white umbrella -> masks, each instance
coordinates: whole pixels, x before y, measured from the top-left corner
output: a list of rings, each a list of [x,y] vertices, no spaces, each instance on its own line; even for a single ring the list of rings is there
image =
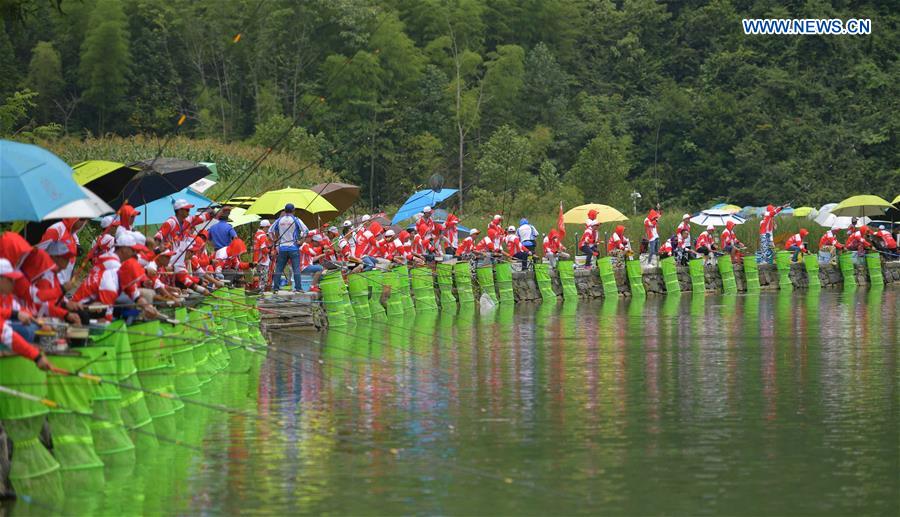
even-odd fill
[[[709,225],[718,226],[724,226],[730,221],[736,224],[743,224],[746,220],[742,217],[729,211],[720,209],[709,209],[699,213],[690,219],[690,222],[704,227]]]
[[[836,203],[830,203],[825,205],[824,205],[819,209],[814,221],[821,226],[828,228],[846,229],[851,225],[853,217],[838,217],[830,212],[839,205]],[[858,224],[863,225],[868,224],[871,220],[867,217],[858,218]]]
[[[91,219],[115,212],[115,210],[98,196],[84,186],[80,186],[86,198],[73,201],[60,207],[45,215],[42,220],[48,220],[68,218],[87,218]]]

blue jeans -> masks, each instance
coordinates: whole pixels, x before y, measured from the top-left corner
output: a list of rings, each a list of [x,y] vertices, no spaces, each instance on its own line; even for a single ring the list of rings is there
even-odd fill
[[[372,257],[368,256],[364,256],[361,260],[364,265],[364,271],[370,271],[376,268],[377,262]]]
[[[324,270],[324,267],[318,264],[313,264],[309,266],[308,266],[302,270],[302,273],[310,274],[314,274],[320,272]]]
[[[35,343],[35,333],[39,328],[35,323],[24,324],[17,320],[13,321],[8,321],[8,322],[13,331],[17,333],[30,343]]]
[[[801,252],[801,248],[795,245],[788,248],[788,251],[793,251],[794,253],[792,257],[792,262],[797,262],[799,256]]]
[[[763,263],[774,264],[774,255],[772,235],[767,233],[765,233],[760,235],[760,248],[757,252],[757,263]]]
[[[298,291],[301,290],[300,277],[300,259],[298,250],[279,250],[276,261],[275,269],[273,277],[273,290],[277,291],[280,286],[282,273],[289,259],[290,260],[294,284],[294,289]]]
[[[652,240],[648,244],[648,257],[647,262],[649,265],[653,257],[658,255],[659,245],[660,240],[657,238]]]

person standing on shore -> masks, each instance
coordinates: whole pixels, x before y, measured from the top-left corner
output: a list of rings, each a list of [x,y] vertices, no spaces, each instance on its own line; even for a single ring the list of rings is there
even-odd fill
[[[294,215],[295,206],[291,203],[287,203],[284,209],[284,214],[278,218],[273,226],[274,245],[277,250],[277,255],[272,290],[276,292],[280,286],[281,276],[286,265],[290,260],[293,276],[295,291],[302,291],[300,280],[300,261],[299,248],[308,233],[308,229],[304,223]]]
[[[269,275],[269,270],[271,262],[271,250],[272,244],[267,232],[271,224],[266,218],[259,222],[259,227],[254,234],[252,247],[253,249],[253,260],[256,265],[259,286],[262,291],[268,285]]]
[[[760,223],[760,248],[757,255],[757,262],[770,264],[774,263],[774,240],[775,218],[783,209],[783,206],[775,207],[771,204],[767,206],[765,215]]]
[[[658,230],[658,221],[662,213],[658,211],[660,205],[657,205],[657,210],[651,209],[644,221],[645,237],[648,242],[647,265],[652,267],[654,264],[653,260],[656,256],[658,264],[658,258],[659,244],[660,240]]]
[[[216,217],[217,222],[209,227],[208,232],[215,251],[217,251],[230,245],[233,239],[237,238],[237,234],[233,227],[228,221],[231,209],[229,206],[223,206]]]

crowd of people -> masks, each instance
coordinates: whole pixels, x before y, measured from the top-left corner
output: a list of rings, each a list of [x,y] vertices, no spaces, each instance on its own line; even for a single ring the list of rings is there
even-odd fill
[[[192,205],[181,198],[173,203],[173,213],[152,236],[136,231],[134,224],[139,212],[126,203],[115,214],[101,219],[99,236],[85,249],[77,236],[88,220],[67,218],[50,226],[35,246],[14,231],[0,234],[0,344],[48,369],[51,365],[34,343],[36,332],[48,318],[78,325],[118,318],[159,317],[155,303],[175,304],[191,293],[208,294],[210,290],[224,285],[226,272],[253,273],[248,286],[262,290],[280,290],[287,269],[296,291],[318,291],[318,280],[326,270],[362,271],[399,265],[426,266],[443,261],[470,261],[478,265],[508,261],[525,270],[537,259],[555,267],[559,260],[573,259],[565,244],[565,226],[560,224],[543,236],[526,218],[506,227],[502,214],[492,217],[484,234],[476,227],[462,234],[457,216],[449,214],[438,222],[431,207],[425,207],[408,228],[393,227],[380,215],[311,229],[296,214],[295,206],[288,203],[274,221],[260,220],[249,249],[229,222],[230,207],[204,208],[191,215]],[[735,235],[734,222],[728,222],[721,232],[709,225],[694,238],[688,213],[669,238],[661,239],[660,208],[648,212],[638,250],[633,248],[622,224],[612,227],[608,237],[601,236],[596,210],[588,213],[574,251],[584,256],[583,267],[591,268],[604,250],[616,265],[639,259],[650,267],[668,256],[683,264],[694,257],[709,260],[726,253],[738,260],[748,247]],[[827,230],[817,245],[822,261],[832,260],[839,253],[863,254],[875,249],[889,260],[897,260],[897,238],[882,226],[876,230],[854,221],[850,228]],[[784,207],[769,206],[759,225],[758,262],[772,262],[774,257],[776,217]],[[783,243],[795,262],[809,250],[807,229],[802,229]]]

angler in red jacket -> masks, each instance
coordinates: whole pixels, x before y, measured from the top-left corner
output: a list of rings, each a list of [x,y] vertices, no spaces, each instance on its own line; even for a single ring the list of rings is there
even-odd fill
[[[558,260],[568,260],[570,257],[560,239],[558,230],[553,229],[543,238],[543,253],[551,268],[555,268]]]
[[[70,251],[65,243],[58,241],[54,241],[46,248],[46,252],[56,267],[42,272],[32,283],[33,302],[38,306],[37,316],[48,316],[66,320],[74,324],[81,324],[82,320],[79,316],[78,311],[83,310],[83,306],[66,298],[63,286],[60,280],[60,272],[68,263]]]
[[[807,229],[801,228],[798,233],[791,236],[785,243],[785,249],[788,251],[793,251],[792,262],[798,262],[801,253],[808,253],[804,240],[809,233]]]
[[[598,229],[599,224],[594,218],[590,217],[591,213],[589,211],[589,217],[585,224],[585,228],[578,242],[578,249],[586,255],[585,267],[590,268],[593,258],[599,255],[597,247],[598,239]],[[596,211],[592,210],[594,214],[596,217]]]
[[[883,225],[880,225],[877,231],[872,235],[875,237],[875,246],[878,251],[889,254],[887,257],[889,261],[897,258],[898,245],[891,233],[887,231]]]
[[[653,260],[658,254],[660,242],[660,237],[658,231],[658,221],[661,215],[657,210],[651,209],[643,222],[645,234],[644,236],[648,243],[647,264],[649,265],[653,265]]]
[[[469,230],[469,235],[462,240],[456,252],[456,256],[463,259],[467,259],[474,252],[475,244],[475,240],[480,233],[480,230],[473,228]]]
[[[849,251],[856,251],[859,257],[865,254],[867,250],[873,247],[871,243],[866,239],[869,229],[867,226],[863,225],[849,235],[844,247]]]
[[[783,210],[784,206],[775,207],[770,204],[767,207],[759,228],[760,242],[760,248],[758,254],[758,262],[771,264],[774,263],[774,241],[775,217]]]
[[[19,313],[19,309],[14,296],[15,284],[23,278],[23,273],[14,269],[10,261],[4,258],[0,258],[0,349],[6,348],[21,356],[33,360],[41,370],[50,370],[52,367],[40,350],[30,343],[16,329],[26,329],[26,322],[30,322],[30,317],[25,317],[26,313]]]
[[[44,249],[52,242],[62,242],[70,249],[70,257],[66,268],[60,271],[61,281],[64,285],[70,281],[73,273],[79,246],[79,240],[77,234],[83,227],[88,219],[70,218],[65,218],[47,228],[36,247]]]
[[[630,243],[624,234],[625,229],[623,225],[618,225],[613,233],[609,238],[607,244],[607,250],[610,256],[624,264],[624,261],[627,255],[631,250]]]
[[[528,266],[528,259],[531,254],[522,244],[516,232],[516,228],[513,226],[508,226],[506,237],[504,236],[502,244],[504,249],[500,250],[511,260],[515,259],[520,260],[523,270],[526,270]]]
[[[744,245],[737,237],[734,231],[735,224],[734,221],[729,220],[726,224],[726,229],[721,234],[720,239],[720,243],[722,250],[730,254],[733,260],[740,260],[742,256],[741,250],[745,249]]]
[[[696,240],[696,252],[705,256],[708,258],[711,257],[716,249],[715,238],[714,240],[715,227],[712,225],[708,225],[707,229],[698,236]]]
[[[459,245],[458,230],[458,225],[459,221],[458,217],[453,214],[448,214],[444,224],[441,236],[446,248],[444,250],[447,255],[454,256]]]

